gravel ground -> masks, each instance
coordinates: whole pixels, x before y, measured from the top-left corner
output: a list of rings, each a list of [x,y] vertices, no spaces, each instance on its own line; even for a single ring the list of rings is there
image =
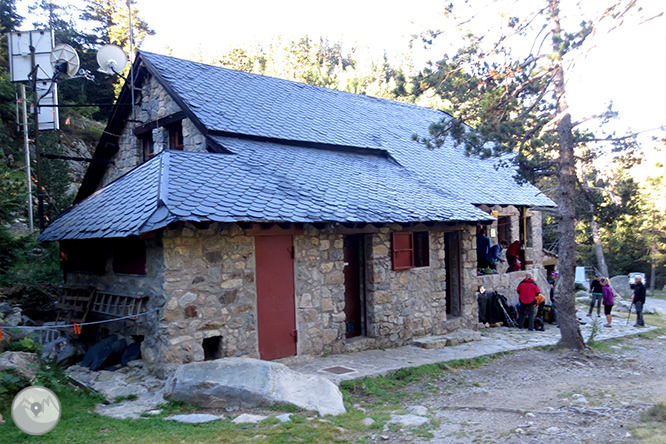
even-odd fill
[[[428,396],[417,403],[427,408],[434,425],[430,431],[434,434],[434,438],[424,438],[404,430],[386,430],[370,439],[383,442],[454,443],[547,443],[557,444],[600,443],[632,443],[638,441],[630,434],[629,425],[640,421],[639,415],[655,403],[666,401],[666,335],[653,340],[630,337],[625,338],[608,352],[588,351],[583,352],[563,351],[526,350],[502,357],[479,369],[447,372],[441,379],[415,386],[413,391],[438,394]]]

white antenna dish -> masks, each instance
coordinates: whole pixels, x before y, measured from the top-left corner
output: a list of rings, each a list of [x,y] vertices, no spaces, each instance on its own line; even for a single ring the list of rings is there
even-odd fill
[[[100,48],[97,54],[97,61],[99,65],[98,71],[110,75],[118,74],[123,71],[128,61],[127,55],[124,52],[119,46],[108,44]]]
[[[58,74],[60,78],[64,78],[65,79],[73,77],[78,73],[80,67],[80,63],[78,55],[74,48],[66,44],[57,44],[52,50],[50,56],[51,65],[53,68],[54,73]]]

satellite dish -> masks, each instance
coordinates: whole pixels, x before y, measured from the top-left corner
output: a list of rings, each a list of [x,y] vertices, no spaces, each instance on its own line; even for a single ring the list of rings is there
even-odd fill
[[[50,54],[50,60],[55,74],[62,78],[67,79],[75,76],[79,72],[80,63],[78,55],[74,48],[66,44],[57,44],[52,50]]]
[[[127,56],[119,46],[108,44],[100,48],[97,54],[97,61],[99,65],[98,71],[110,75],[118,74],[124,69],[127,64],[128,59]]]

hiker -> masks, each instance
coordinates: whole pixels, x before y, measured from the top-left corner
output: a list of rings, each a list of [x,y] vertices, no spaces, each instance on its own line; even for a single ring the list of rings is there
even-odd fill
[[[501,258],[502,249],[506,249],[508,246],[508,241],[502,240],[501,242],[491,247],[488,257],[489,267],[497,273],[497,264],[505,262],[505,260]]]
[[[550,288],[550,292],[551,316],[551,320],[553,325],[558,325],[557,316],[557,304],[555,298],[555,291],[554,293],[556,283],[559,273],[553,272],[550,279],[548,281]]]
[[[506,258],[508,265],[507,272],[516,271],[520,270],[520,263],[519,259],[520,251],[520,240],[516,240],[508,246],[506,253]]]
[[[600,309],[602,297],[602,291],[601,276],[597,275],[591,283],[590,287],[591,297],[591,301],[589,311],[587,315],[589,317],[591,316],[596,302],[597,308],[597,316],[600,317]]]
[[[537,302],[537,295],[541,293],[540,289],[533,279],[533,274],[528,272],[525,278],[518,286],[516,291],[518,292],[520,304],[518,308],[518,328],[523,328],[525,319],[525,314],[527,311],[528,317],[528,325],[529,331],[535,331],[534,326],[535,309]]]
[[[633,298],[633,303],[636,308],[636,315],[637,315],[635,327],[644,327],[643,312],[643,307],[645,303],[646,299],[646,288],[642,282],[641,276],[637,276],[635,279],[634,293]]]
[[[489,263],[488,259],[491,243],[490,239],[486,235],[486,228],[482,228],[477,234],[477,255],[478,269],[484,269],[489,268]]]
[[[604,312],[607,320],[607,323],[603,326],[611,328],[612,324],[612,320],[611,311],[614,304],[614,296],[613,291],[610,285],[609,279],[605,278],[601,278],[602,290],[602,296],[604,308]]]

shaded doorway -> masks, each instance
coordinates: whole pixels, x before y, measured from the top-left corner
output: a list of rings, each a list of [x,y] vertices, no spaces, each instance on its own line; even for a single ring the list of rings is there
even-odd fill
[[[445,233],[445,261],[446,283],[446,312],[448,317],[459,317],[462,313],[462,297],[461,274],[460,234],[459,230]]]
[[[364,272],[364,235],[349,235],[344,237],[344,268],[343,268],[345,291],[345,306],[344,311],[345,315],[346,337],[351,338],[363,335],[365,325],[364,320],[365,311],[364,284],[365,273]]]

